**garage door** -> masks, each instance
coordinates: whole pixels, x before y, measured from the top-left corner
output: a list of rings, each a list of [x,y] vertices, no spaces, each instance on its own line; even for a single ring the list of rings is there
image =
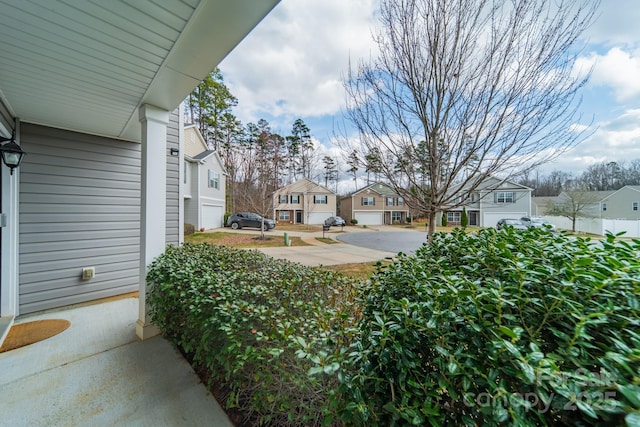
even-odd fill
[[[383,223],[382,217],[382,213],[378,212],[355,212],[354,215],[355,219],[358,221],[358,225],[382,225]]]
[[[308,224],[323,224],[325,219],[329,218],[327,217],[335,216],[333,213],[328,211],[329,212],[314,212],[310,213],[308,219],[304,217],[304,220],[307,220]]]
[[[214,228],[218,228],[222,227],[223,215],[223,210],[222,206],[202,205],[202,226],[206,229]]]
[[[511,218],[518,219],[524,216],[527,216],[525,212],[516,213],[512,212],[506,212],[502,213],[483,213],[483,222],[480,224],[485,227],[495,227],[498,221],[503,218]]]

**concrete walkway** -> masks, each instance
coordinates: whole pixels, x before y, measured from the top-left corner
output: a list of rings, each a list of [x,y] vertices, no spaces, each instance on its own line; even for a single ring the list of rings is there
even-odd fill
[[[233,427],[227,416],[182,356],[164,338],[156,337],[141,342],[135,334],[138,305],[138,298],[124,298],[106,302],[81,306],[20,318],[18,323],[49,318],[61,318],[71,321],[71,326],[62,333],[41,342],[0,354],[0,424],[14,427],[31,426],[212,426]]]
[[[285,259],[308,266],[331,265],[374,262],[387,258],[393,258],[397,254],[392,250],[385,250],[381,247],[374,249],[356,246],[340,242],[340,237],[349,234],[369,233],[380,231],[396,231],[400,233],[407,231],[415,231],[417,230],[381,225],[383,226],[359,227],[332,227],[328,232],[316,231],[294,231],[275,229],[264,233],[268,236],[281,236],[284,240],[284,234],[287,233],[289,237],[299,237],[310,246],[273,247],[256,248],[261,252],[278,259]],[[220,228],[207,231],[220,231],[247,234],[257,234],[260,230],[250,229],[233,230],[229,228]],[[316,239],[320,237],[330,238],[336,242],[331,244],[323,243]]]
[[[375,262],[387,258],[393,258],[396,253],[364,248],[342,243],[335,244],[324,244],[308,246],[258,248],[259,251],[268,255],[274,258],[285,259],[308,266],[332,265]]]

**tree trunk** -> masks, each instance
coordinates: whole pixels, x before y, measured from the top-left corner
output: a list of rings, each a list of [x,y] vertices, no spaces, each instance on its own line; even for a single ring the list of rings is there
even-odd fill
[[[431,236],[435,233],[436,229],[436,212],[431,210],[428,214],[428,223],[427,236],[427,240],[430,241]]]

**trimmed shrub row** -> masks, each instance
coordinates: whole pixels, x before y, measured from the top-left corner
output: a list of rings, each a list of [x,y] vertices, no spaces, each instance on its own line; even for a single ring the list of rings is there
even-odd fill
[[[436,235],[413,256],[402,255],[360,287],[344,276],[269,258],[259,253],[203,244],[170,248],[152,264],[148,278],[153,319],[167,337],[191,357],[198,368],[204,369],[212,382],[225,385],[227,408],[241,407],[246,417],[242,425],[344,425],[367,426],[423,425],[447,426],[640,425],[640,240],[621,241],[610,235],[602,243],[533,228],[525,231],[484,229],[470,235],[460,230]]]
[[[320,425],[324,419],[330,420],[328,392],[336,388],[341,351],[349,346],[354,321],[352,304],[355,298],[354,282],[343,275],[318,271],[285,261],[272,259],[258,252],[204,244],[186,244],[178,248],[171,247],[151,265],[147,280],[152,284],[149,297],[153,319],[165,336],[185,353],[199,371],[204,371],[211,384],[223,385],[227,409],[240,408],[244,418],[241,425]]]
[[[363,315],[358,336],[346,361],[341,392],[346,405],[341,415],[349,425],[446,425],[450,426],[621,425],[638,426],[640,418],[640,260],[640,241],[617,241],[612,235],[602,242],[551,234],[547,231],[532,228],[527,231],[484,229],[470,236],[459,228],[450,234],[435,234],[431,244],[418,250],[415,257],[404,255],[373,279],[363,291]]]

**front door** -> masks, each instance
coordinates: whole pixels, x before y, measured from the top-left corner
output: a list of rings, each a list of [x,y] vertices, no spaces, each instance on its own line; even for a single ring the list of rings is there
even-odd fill
[[[299,224],[303,223],[303,218],[302,211],[296,211],[295,216],[296,214],[296,217],[295,222]]]
[[[469,214],[469,225],[473,226],[477,226],[478,224],[478,212],[476,211],[470,211]]]

